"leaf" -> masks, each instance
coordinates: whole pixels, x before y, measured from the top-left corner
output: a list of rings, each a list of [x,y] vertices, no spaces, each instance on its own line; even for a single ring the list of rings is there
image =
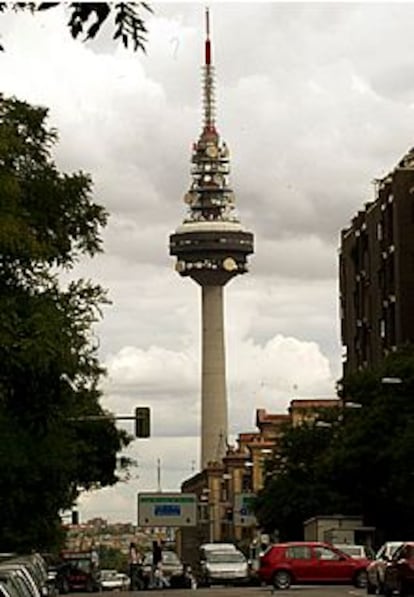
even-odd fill
[[[60,2],[55,2],[51,3],[42,3],[36,7],[38,11],[47,10],[54,7],[59,6]]]

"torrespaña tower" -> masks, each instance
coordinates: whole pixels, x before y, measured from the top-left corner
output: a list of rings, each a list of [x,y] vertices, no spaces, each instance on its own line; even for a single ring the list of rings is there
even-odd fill
[[[182,277],[188,276],[202,287],[202,378],[201,401],[201,469],[206,468],[209,462],[219,462],[225,454],[228,430],[223,301],[223,286],[236,275],[247,273],[247,256],[253,252],[253,234],[243,229],[235,211],[235,198],[229,182],[229,153],[227,145],[220,139],[215,122],[214,75],[210,37],[209,12],[207,8],[206,16],[205,63],[203,67],[203,104],[204,120],[201,134],[192,151],[191,187],[184,197],[188,210],[184,221],[170,237],[170,255],[177,257],[176,269]]]

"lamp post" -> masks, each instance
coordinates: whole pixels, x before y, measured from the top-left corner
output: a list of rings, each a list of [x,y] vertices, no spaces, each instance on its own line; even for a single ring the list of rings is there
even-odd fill
[[[398,385],[403,383],[403,381],[401,378],[397,377],[384,377],[382,378],[381,379],[381,383],[385,385]]]

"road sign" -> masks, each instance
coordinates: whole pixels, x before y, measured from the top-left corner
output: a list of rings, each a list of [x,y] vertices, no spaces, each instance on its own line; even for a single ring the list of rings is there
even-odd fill
[[[197,498],[196,494],[188,493],[140,493],[138,496],[138,526],[145,527],[183,527],[196,526],[197,522]]]
[[[255,494],[251,493],[241,493],[235,495],[234,501],[233,518],[235,526],[255,526],[257,523],[257,521],[252,508],[252,503],[256,496]]]

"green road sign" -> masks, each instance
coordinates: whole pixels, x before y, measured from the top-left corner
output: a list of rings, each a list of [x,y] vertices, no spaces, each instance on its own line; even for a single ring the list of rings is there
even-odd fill
[[[196,494],[184,493],[138,493],[138,526],[145,527],[181,527],[196,526],[197,522],[197,498]]]

